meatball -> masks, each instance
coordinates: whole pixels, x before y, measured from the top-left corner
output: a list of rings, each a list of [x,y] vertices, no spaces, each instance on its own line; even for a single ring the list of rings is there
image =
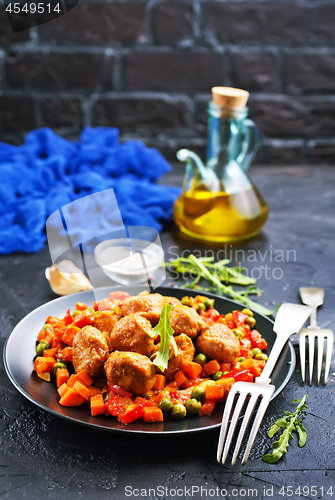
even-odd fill
[[[180,305],[173,308],[170,314],[171,325],[174,331],[175,331],[174,335],[179,335],[183,333],[193,339],[197,336],[199,331],[203,328],[206,327],[206,323],[195,310],[189,307]]]
[[[103,367],[104,363],[108,357],[109,351],[106,336],[96,328],[91,326],[86,326],[78,332],[74,338],[73,347],[73,365],[76,372],[79,372],[84,369],[89,375],[93,377],[101,375],[103,372]]]
[[[139,353],[114,351],[114,352],[110,354],[104,366],[108,383],[112,385],[118,385],[135,395],[140,395],[146,392],[152,388],[156,380],[155,367],[153,363],[145,356]]]
[[[106,311],[102,311],[100,316],[96,318],[94,324],[93,322],[93,326],[101,331],[106,333],[109,334],[111,333],[114,327],[120,318],[120,316],[111,313]]]
[[[181,304],[180,300],[175,297],[167,296],[163,296],[164,302],[165,303],[173,306],[174,307],[180,305],[182,305]]]
[[[151,333],[152,329],[151,323],[143,317],[137,314],[131,314],[124,317],[117,322],[109,338],[109,348],[110,352],[115,350],[136,352],[149,357],[154,351],[154,340],[148,335]]]
[[[212,325],[206,329],[203,330],[196,342],[198,351],[204,354],[211,359],[215,359],[220,362],[232,363],[236,357],[238,357],[240,352],[240,343],[238,339],[232,331],[227,326],[220,323]]]
[[[177,345],[178,351],[177,357],[175,354],[174,349],[171,343],[169,345],[169,359],[168,366],[164,373],[167,379],[172,379],[178,370],[180,369],[183,362],[189,362],[193,360],[195,352],[195,348],[192,341],[188,336],[184,334],[179,334],[175,339]],[[157,346],[157,350],[159,350],[160,343]]]
[[[158,323],[162,309],[164,304],[164,300],[163,296],[157,293],[153,294],[149,294],[146,290],[136,296],[127,298],[124,302],[122,308],[124,315],[132,314],[136,313],[139,314],[150,321],[153,326],[154,326]]]

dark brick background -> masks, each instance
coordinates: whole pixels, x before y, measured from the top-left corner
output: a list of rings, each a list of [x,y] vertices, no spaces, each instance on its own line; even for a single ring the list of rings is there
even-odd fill
[[[37,127],[48,126],[63,136],[76,139],[84,125],[119,127],[123,138],[142,138],[148,145],[158,147],[168,159],[174,160],[179,147],[188,147],[204,156],[206,147],[207,102],[210,98],[210,87],[216,85],[236,86],[250,91],[250,116],[259,127],[262,138],[256,162],[270,164],[335,163],[335,0],[243,0],[81,0],[75,8],[60,18],[32,29],[13,34],[2,5],[0,11],[0,138],[19,145],[27,132]],[[22,20],[19,14],[15,21],[19,27]]]

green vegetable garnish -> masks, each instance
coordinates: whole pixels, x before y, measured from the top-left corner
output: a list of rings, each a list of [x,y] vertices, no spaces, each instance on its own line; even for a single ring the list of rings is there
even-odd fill
[[[171,326],[170,319],[170,313],[173,307],[172,305],[164,304],[160,317],[158,324],[155,326],[149,334],[149,336],[155,338],[158,334],[160,337],[160,348],[158,352],[153,355],[154,356],[153,363],[159,368],[163,371],[167,368],[169,359],[169,343],[171,343],[177,357],[178,349],[174,337],[173,338],[174,331]]]
[[[277,420],[274,425],[272,425],[268,432],[268,435],[271,439],[281,428],[285,428],[279,439],[272,444],[274,449],[271,454],[266,454],[261,458],[268,463],[276,463],[283,455],[287,453],[287,449],[289,445],[289,440],[293,439],[292,431],[297,432],[299,440],[298,443],[300,448],[305,445],[307,437],[306,430],[298,417],[299,417],[302,411],[308,408],[305,402],[307,395],[306,395],[301,399],[293,400],[292,403],[300,403],[294,413],[285,411],[285,416]]]
[[[178,258],[165,264],[165,266],[172,267],[178,272],[183,273],[188,273],[197,274],[196,278],[190,283],[180,286],[183,288],[195,289],[201,291],[210,291],[218,293],[221,297],[224,294],[230,296],[236,301],[253,309],[261,314],[268,316],[274,314],[275,310],[271,310],[249,299],[249,295],[260,295],[264,292],[256,286],[250,286],[256,283],[255,279],[242,274],[240,269],[235,267],[230,268],[226,265],[230,263],[230,259],[225,259],[218,262],[214,263],[214,257],[204,257],[198,258],[191,254],[190,256]],[[245,290],[239,291],[235,290],[231,285],[225,285],[221,282],[231,283],[248,286]],[[212,286],[205,288],[199,285],[200,278],[208,280]]]

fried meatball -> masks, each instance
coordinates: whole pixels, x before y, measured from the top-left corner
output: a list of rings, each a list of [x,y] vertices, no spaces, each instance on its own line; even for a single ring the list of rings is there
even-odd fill
[[[164,300],[163,296],[157,293],[153,294],[149,294],[146,290],[136,296],[127,298],[124,302],[122,308],[124,315],[133,314],[137,313],[150,321],[153,326],[154,326],[158,323],[162,309],[164,304]]]
[[[92,326],[85,326],[75,336],[73,344],[73,365],[76,372],[79,372],[84,369],[90,376],[95,377],[101,375],[103,372],[104,363],[108,357],[109,351],[105,334],[101,332],[96,328]]]
[[[109,346],[110,352],[115,350],[136,352],[149,357],[154,351],[154,340],[148,335],[151,333],[152,329],[151,323],[145,318],[137,314],[131,314],[124,317],[118,321],[109,337]]]
[[[240,352],[240,342],[236,336],[227,326],[220,323],[216,323],[203,330],[196,342],[198,351],[205,354],[209,359],[215,359],[220,362],[229,363],[233,362]]]
[[[101,316],[97,317],[94,321],[93,326],[102,332],[106,332],[107,334],[111,333],[114,327],[120,318],[120,316],[111,313],[106,311],[101,311]]]
[[[180,300],[175,297],[169,296],[163,296],[164,302],[165,303],[173,306],[174,307],[180,305],[182,305],[181,304]]]
[[[114,351],[114,352],[110,354],[104,366],[108,384],[121,386],[124,389],[136,395],[140,395],[146,392],[152,388],[156,380],[155,367],[148,357],[138,353]]]
[[[192,339],[196,337],[202,328],[206,326],[205,322],[195,310],[189,307],[180,305],[173,308],[170,314],[171,325],[174,331],[175,331],[174,335],[179,335],[183,333]]]
[[[189,362],[193,360],[195,352],[195,348],[192,341],[186,334],[181,334],[175,337],[176,345],[177,343],[178,353],[176,357],[175,355],[174,349],[171,343],[169,345],[169,359],[168,366],[164,373],[167,379],[172,379],[176,373],[180,368],[183,362]],[[159,350],[160,344],[157,345],[157,350]]]

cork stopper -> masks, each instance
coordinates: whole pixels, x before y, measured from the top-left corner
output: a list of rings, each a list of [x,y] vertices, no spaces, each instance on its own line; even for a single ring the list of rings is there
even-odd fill
[[[218,86],[212,88],[212,100],[214,104],[231,108],[244,108],[248,100],[249,92],[245,91],[245,90],[227,87],[222,87]]]

